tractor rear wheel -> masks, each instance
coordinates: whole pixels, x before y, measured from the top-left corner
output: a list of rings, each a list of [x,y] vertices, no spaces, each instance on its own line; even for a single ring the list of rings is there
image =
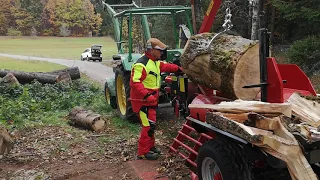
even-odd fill
[[[132,103],[128,100],[130,96],[130,84],[129,86],[130,80],[130,72],[125,72],[123,68],[118,68],[115,70],[116,92],[116,96],[117,106],[120,116],[121,119],[126,119],[130,121],[136,121],[137,119],[137,117],[133,111],[131,104]]]
[[[216,138],[206,142],[200,147],[197,160],[197,172],[199,180],[220,180],[224,179],[231,180],[252,180],[253,176],[248,162],[244,152],[240,146],[232,141],[224,137],[218,136]]]
[[[118,108],[117,107],[116,101],[116,97],[112,96],[111,97],[109,86],[108,88],[108,84],[106,81],[104,91],[106,101],[108,105],[109,105],[114,109]]]

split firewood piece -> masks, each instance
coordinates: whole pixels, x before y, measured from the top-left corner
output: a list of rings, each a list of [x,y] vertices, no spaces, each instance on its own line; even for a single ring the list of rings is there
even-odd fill
[[[320,105],[318,102],[306,99],[300,96],[296,93],[293,93],[287,101],[288,102],[292,105],[292,114],[298,117],[303,121],[316,128],[318,128],[320,125]]]
[[[8,73],[8,74],[1,79],[0,78],[0,83],[3,84],[13,84],[11,85],[16,84],[20,84],[16,77],[12,74],[14,73]]]
[[[9,133],[5,128],[0,126],[0,155],[5,154],[7,154],[12,150],[14,141],[10,134]]]
[[[101,115],[95,113],[89,110],[86,110],[80,107],[76,107],[72,109],[68,116],[71,121],[76,125],[91,129],[97,132],[99,132],[103,130],[105,126],[105,119],[104,121],[101,117]]]
[[[278,121],[275,121],[271,118],[266,117],[256,113],[240,113],[236,114],[230,113],[226,113],[216,112],[216,114],[227,118],[228,119],[235,121],[242,124],[260,129],[267,130],[273,130],[278,128]]]
[[[184,71],[192,81],[198,84],[203,85],[212,89],[218,90],[227,98],[234,100],[236,99],[251,100],[255,99],[261,88],[241,88],[246,85],[259,84],[260,82],[259,55],[259,46],[258,41],[255,41],[238,36],[224,34],[214,40],[210,49],[208,48],[209,44],[215,33],[202,33],[190,37],[186,44],[182,55],[180,61]]]
[[[273,132],[255,128],[247,126],[219,115],[213,112],[208,112],[206,115],[206,122],[220,129],[242,138],[250,143],[259,147],[266,152],[286,162],[288,168],[292,179],[307,180],[317,180],[316,174],[313,171],[310,165],[306,159],[297,141],[293,135],[281,124],[280,118],[273,120],[278,121],[279,127],[278,129],[274,129]]]
[[[291,105],[288,103],[271,103],[256,101],[249,101],[235,100],[237,101],[227,102],[222,102],[218,104],[191,104],[188,106],[190,109],[194,108],[194,109],[198,108],[202,109],[206,109],[227,113],[242,113],[255,112],[261,114],[268,114],[281,115],[283,114],[289,117],[291,117]]]

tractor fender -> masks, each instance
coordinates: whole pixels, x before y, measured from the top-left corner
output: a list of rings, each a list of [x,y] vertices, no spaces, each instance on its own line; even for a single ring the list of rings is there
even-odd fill
[[[110,95],[115,97],[116,96],[115,83],[115,78],[113,77],[111,78],[106,78],[105,81],[106,79],[105,86],[109,88]]]

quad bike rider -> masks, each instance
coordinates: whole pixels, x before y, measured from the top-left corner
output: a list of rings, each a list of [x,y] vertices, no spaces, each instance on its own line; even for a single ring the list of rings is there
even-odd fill
[[[167,46],[159,40],[155,38],[150,38],[147,42],[147,49],[145,53],[133,66],[131,71],[130,88],[130,98],[134,113],[136,113],[140,120],[142,125],[142,128],[139,141],[138,152],[138,158],[143,159],[154,160],[159,158],[160,152],[159,150],[155,148],[155,140],[154,133],[156,126],[156,110],[158,103],[160,84],[161,86],[161,78],[160,73],[165,72],[182,72],[179,66],[159,60],[167,60]]]

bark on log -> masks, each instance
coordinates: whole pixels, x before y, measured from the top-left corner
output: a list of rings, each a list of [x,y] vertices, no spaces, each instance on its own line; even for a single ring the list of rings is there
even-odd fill
[[[272,120],[278,122],[278,128],[273,130],[273,132],[255,128],[254,127],[250,127],[227,118],[219,115],[213,112],[206,113],[206,122],[218,128],[242,138],[251,143],[259,147],[264,151],[286,162],[289,171],[292,179],[296,180],[316,180],[317,178],[310,165],[306,159],[297,141],[293,135],[282,125],[280,118],[274,119]]]
[[[58,70],[50,72],[48,72],[49,74],[62,75],[66,73],[68,73],[69,74],[71,79],[74,80],[79,79],[81,78],[80,73],[80,71],[78,67],[69,67],[71,68],[61,69],[63,70]]]
[[[0,155],[5,154],[7,154],[12,150],[14,141],[13,140],[13,139],[6,129],[0,126]]]
[[[209,53],[208,48],[209,43],[214,34],[208,33],[203,33],[190,37],[184,49],[184,52],[181,57],[181,66],[183,67],[184,71],[193,82],[200,84],[219,91],[226,97],[230,99],[235,99],[250,100],[254,99],[259,92],[261,88],[251,88],[247,89],[241,88],[246,85],[259,84],[260,82],[259,55],[259,42],[246,39],[239,36],[227,35],[223,35],[214,40]]]
[[[64,72],[60,72],[60,74],[54,74],[39,72],[25,72],[21,71],[5,70],[0,70],[0,77],[5,77],[8,73],[12,73],[18,80],[21,84],[24,84],[32,82],[34,80],[36,80],[40,82],[40,83],[44,83],[53,84],[59,82],[68,82],[70,81],[70,77]]]
[[[4,84],[2,83],[8,84],[12,84],[10,85],[16,84],[20,84],[16,77],[11,73],[9,73],[1,79],[0,80],[0,84]]]
[[[88,128],[97,132],[99,132],[103,130],[105,126],[105,122],[101,117],[100,115],[88,110],[86,110],[80,107],[76,107],[72,109],[68,116],[69,116],[69,119],[76,125],[83,127]]]

